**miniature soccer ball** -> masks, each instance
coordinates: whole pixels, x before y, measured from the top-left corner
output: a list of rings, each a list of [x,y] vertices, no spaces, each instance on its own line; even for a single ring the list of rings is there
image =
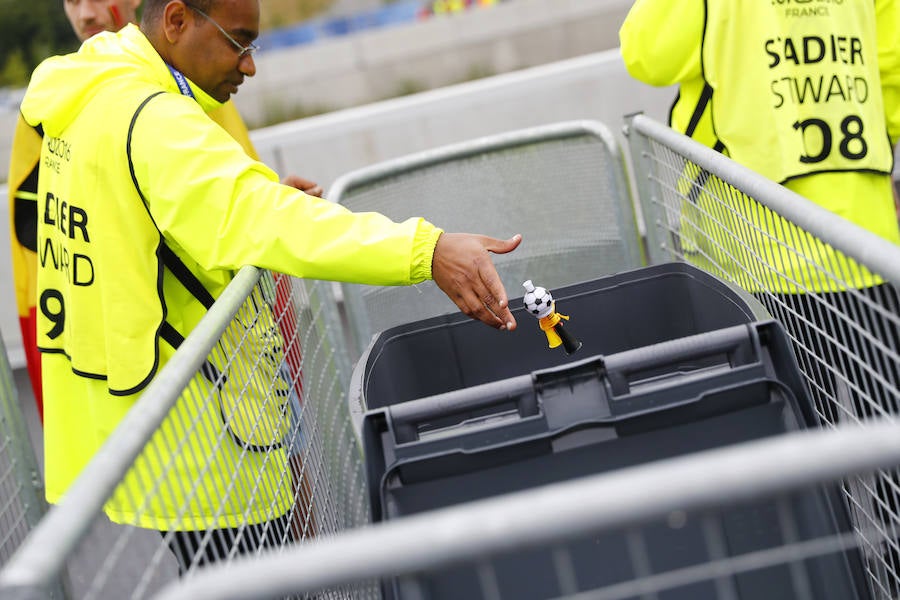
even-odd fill
[[[554,301],[551,293],[543,287],[535,287],[530,279],[522,284],[526,292],[523,298],[523,303],[528,311],[539,319],[547,316],[553,312],[554,308]]]

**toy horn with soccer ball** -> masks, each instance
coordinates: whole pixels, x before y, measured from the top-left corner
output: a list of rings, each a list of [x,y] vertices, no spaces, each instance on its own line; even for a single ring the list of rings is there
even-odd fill
[[[569,317],[556,312],[555,303],[551,293],[543,287],[535,287],[530,279],[522,284],[526,292],[523,298],[523,302],[528,312],[538,318],[540,327],[546,334],[550,349],[563,345],[567,355],[572,354],[582,346],[582,342],[573,336],[563,325],[563,320],[569,321]]]

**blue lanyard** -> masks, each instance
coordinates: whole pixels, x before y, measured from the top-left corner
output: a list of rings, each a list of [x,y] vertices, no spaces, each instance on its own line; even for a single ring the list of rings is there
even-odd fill
[[[183,74],[172,66],[166,63],[166,65],[170,71],[182,95],[184,95],[196,99],[189,85],[187,80]]]

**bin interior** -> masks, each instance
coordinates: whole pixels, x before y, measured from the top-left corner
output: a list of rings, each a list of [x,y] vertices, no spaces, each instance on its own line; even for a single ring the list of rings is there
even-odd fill
[[[470,467],[452,477],[428,476],[428,464],[438,457],[422,457],[415,476],[405,477],[401,468],[383,490],[383,504],[390,520],[428,510],[640,464],[651,461],[783,433],[798,426],[790,395],[774,382],[756,382],[737,392],[745,395],[741,409],[665,428],[619,432],[619,436],[599,435],[594,443],[584,443],[585,430],[571,433],[582,437],[571,448],[555,451],[552,445],[566,445],[565,436],[518,448],[519,459],[494,465],[483,455],[484,469]],[[588,536],[561,546],[572,560],[572,572],[580,590],[590,590],[681,568],[700,567],[721,558],[778,548],[788,542],[782,514],[774,500],[764,499],[717,511],[713,518],[722,534],[722,556],[713,556],[700,515],[685,515],[681,523],[657,522],[626,530],[614,530]],[[801,561],[800,566],[780,563],[727,578],[738,599],[794,599],[798,574],[810,588],[813,598],[834,600],[867,597],[861,574],[861,563],[858,554],[836,552]],[[513,551],[492,563],[496,584],[503,598],[554,598],[563,594],[555,569],[553,550],[544,548]],[[813,539],[849,529],[835,489],[816,488],[801,490],[784,499],[794,520],[792,533],[799,539]],[[478,571],[465,565],[413,578],[387,582],[387,597],[441,599],[445,598],[482,597]],[[653,597],[682,600],[719,597],[716,580],[675,587]],[[630,534],[636,534],[644,546],[649,563],[643,573],[637,571],[629,547]]]
[[[666,263],[551,290],[558,312],[571,318],[563,325],[583,342],[583,348],[568,357],[561,347],[550,349],[536,319],[522,308],[521,296],[511,300],[510,304],[519,325],[513,332],[499,332],[460,314],[437,317],[389,329],[375,338],[357,367],[364,369],[361,391],[360,405],[372,409],[507,378],[566,363],[592,354],[609,354],[758,320],[762,317],[761,310],[734,289],[701,270],[684,263]]]
[[[357,367],[356,378],[362,373],[360,405],[367,409],[364,433],[373,516],[377,520],[391,520],[443,507],[783,433],[809,425],[808,403],[786,337],[767,335],[773,353],[766,364],[777,367],[765,377],[753,376],[738,385],[697,390],[696,400],[606,422],[577,421],[571,427],[523,437],[499,422],[477,433],[458,430],[459,446],[449,443],[440,452],[426,440],[397,445],[385,407],[572,363],[593,355],[607,356],[668,341],[759,321],[768,317],[753,300],[697,268],[681,263],[668,263],[552,290],[559,312],[572,318],[564,324],[584,345],[572,356],[548,347],[545,335],[517,298],[512,304],[520,328],[513,332],[497,332],[461,315],[438,317],[390,329],[375,338]],[[678,528],[666,522],[640,525],[639,530],[602,532],[564,545],[579,590],[587,590],[677,568],[702,565],[714,561],[701,519],[691,514]],[[868,598],[858,553],[840,551],[802,561],[800,568],[782,563],[730,577],[737,598],[793,598],[799,576],[816,599]],[[716,517],[724,536],[725,556],[780,547],[787,542],[782,515],[773,500],[761,500],[721,510]],[[552,550],[527,548],[492,561],[494,582],[502,597],[551,598],[563,595]],[[795,492],[786,500],[795,518],[794,531],[802,540],[848,530],[846,510],[833,487],[818,487]],[[435,573],[384,581],[386,598],[444,598],[483,597],[479,570],[460,565]],[[715,597],[720,581],[690,583],[652,596],[669,600]],[[636,572],[628,537],[636,532],[646,548],[649,572]],[[546,403],[539,416],[514,418],[515,423],[544,418],[550,412]],[[483,436],[482,449],[462,446],[473,436]],[[554,401],[569,407],[580,403],[576,398]],[[693,376],[680,365],[673,368],[688,380]],[[581,393],[576,385],[567,392]]]

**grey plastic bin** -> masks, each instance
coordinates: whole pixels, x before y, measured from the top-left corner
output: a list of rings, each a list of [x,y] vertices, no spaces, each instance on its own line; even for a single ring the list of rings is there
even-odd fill
[[[571,357],[546,347],[545,335],[519,310],[519,331],[502,334],[460,317],[440,317],[387,330],[374,340],[354,373],[360,403],[366,406],[362,428],[371,510],[374,520],[396,519],[432,509],[803,428],[814,421],[788,340],[778,323],[764,318],[752,301],[712,277],[687,265],[671,263],[553,290],[560,311],[573,317],[568,325],[584,343],[584,349]],[[635,577],[628,558],[626,530],[568,544],[577,580],[588,589]],[[550,550],[517,551],[493,565],[501,597],[550,598],[560,595]],[[720,516],[730,556],[784,543],[776,505],[771,501],[759,501],[727,510]],[[688,519],[683,527],[673,528],[665,523],[643,528],[654,573],[710,560],[700,521]],[[867,598],[858,554],[837,552],[803,562],[815,599]],[[456,566],[436,574],[382,582],[385,598],[477,598],[480,588],[476,570]],[[847,514],[834,489],[817,488],[799,491],[788,499],[800,519],[797,535],[812,538],[849,529]],[[733,582],[739,598],[788,598],[793,592],[791,567],[780,565],[738,575]],[[668,599],[713,597],[713,582],[687,585],[662,595]]]
[[[358,362],[352,375],[349,396],[351,414],[528,373],[535,370],[572,362],[590,354],[609,354],[770,317],[763,307],[744,292],[688,264],[673,262],[619,273],[590,281],[552,289],[559,312],[572,317],[565,326],[585,344],[576,354],[567,357],[561,349],[550,350],[535,318],[525,312],[519,298],[509,302],[519,324],[515,331],[499,333],[460,314],[443,315],[388,329],[373,339]],[[512,297],[518,290],[508,289]]]

